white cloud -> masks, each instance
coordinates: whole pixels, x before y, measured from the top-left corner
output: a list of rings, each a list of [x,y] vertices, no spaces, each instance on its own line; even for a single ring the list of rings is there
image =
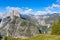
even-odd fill
[[[57,3],[60,4],[60,0],[56,0]]]
[[[6,6],[7,11],[11,12],[12,10],[16,10],[20,12],[22,14],[30,14],[32,11],[32,9],[26,8],[25,9],[17,7],[12,7],[8,6],[7,8]]]
[[[28,9],[23,11],[24,14],[28,14],[32,13],[32,9]]]
[[[50,6],[45,8],[45,9],[51,11],[49,10],[53,10],[57,8],[60,9],[60,5],[58,4],[53,4]]]
[[[8,13],[9,13],[13,10],[17,10],[19,13],[24,14],[32,14],[33,13],[35,15],[41,15],[49,13],[51,14],[54,13],[58,13],[59,12],[60,14],[60,5],[58,4],[52,4],[52,5],[44,8],[44,11],[40,10],[36,11],[30,8],[26,7],[25,8],[23,7],[24,8],[16,7],[9,7],[11,6],[6,7]]]
[[[21,8],[17,7],[12,7],[8,6],[7,8],[6,6],[7,11],[11,12],[12,10],[16,10],[20,12]]]
[[[46,14],[46,11],[38,11],[34,14],[37,15],[41,15]]]
[[[53,4],[50,6],[45,8],[45,10],[51,12],[51,13],[55,12],[58,13],[60,9],[60,5],[58,4]]]
[[[60,5],[58,4],[54,4],[53,3],[52,8],[60,8]]]
[[[11,10],[16,9],[21,9],[18,7],[12,7],[8,6],[8,7],[5,8],[8,9],[13,9]]]
[[[46,14],[50,13],[48,14],[56,13],[60,13],[60,5],[58,4],[52,4],[51,6],[45,7],[44,11],[38,10],[40,11],[36,11],[35,15],[40,15]]]

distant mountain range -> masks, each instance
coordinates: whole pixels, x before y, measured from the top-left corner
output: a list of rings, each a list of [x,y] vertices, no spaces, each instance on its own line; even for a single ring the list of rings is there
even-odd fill
[[[36,25],[42,26],[46,26],[48,24],[52,25],[54,19],[56,19],[56,20],[60,18],[60,13],[54,13],[52,14],[40,15],[33,15],[29,14],[31,15],[22,14],[18,14],[15,16],[19,15],[19,17],[25,20],[30,21],[36,23]],[[13,15],[15,14],[8,14],[4,16],[2,16],[2,19],[0,16],[0,22],[4,20],[3,19],[7,17],[8,19],[10,16],[13,20]]]
[[[26,20],[37,22],[45,21],[46,24],[50,24],[50,22],[51,22],[55,19],[59,19],[60,17],[60,13],[52,13],[54,14],[50,14],[42,15],[24,15],[20,14],[20,17]]]
[[[46,26],[48,24],[52,25],[54,19],[58,20],[60,17],[60,13],[54,13],[52,14],[40,15],[33,15],[29,14],[31,15],[22,14],[18,14],[20,18],[24,19],[25,20],[30,21],[36,23],[36,25],[42,26]],[[0,16],[0,22],[4,20],[3,19],[7,17],[7,18],[11,17],[13,20],[13,14],[7,14],[7,16],[5,15],[6,16],[2,16],[2,19]]]

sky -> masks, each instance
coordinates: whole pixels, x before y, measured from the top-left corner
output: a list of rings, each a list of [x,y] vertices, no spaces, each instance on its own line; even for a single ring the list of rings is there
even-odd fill
[[[0,0],[0,14],[2,14],[8,12],[9,9],[11,11],[13,9],[17,9],[23,14],[28,14],[41,15],[49,13],[60,13],[60,0]]]

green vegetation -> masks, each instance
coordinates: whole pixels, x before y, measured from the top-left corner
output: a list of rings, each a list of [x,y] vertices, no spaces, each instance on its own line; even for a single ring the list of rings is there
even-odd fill
[[[24,26],[37,26],[33,23],[28,21],[21,21],[23,22],[19,25]]]
[[[27,26],[27,22],[25,21],[24,21],[19,25],[23,26]]]
[[[57,22],[55,19],[54,23],[51,28],[51,34],[54,35],[60,35],[60,18]]]
[[[18,38],[6,37],[5,36],[5,40],[60,40],[60,36],[56,35],[51,35],[41,34],[34,37],[25,39]]]

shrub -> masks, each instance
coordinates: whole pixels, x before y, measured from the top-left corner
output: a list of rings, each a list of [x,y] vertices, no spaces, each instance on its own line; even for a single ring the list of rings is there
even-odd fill
[[[57,22],[55,19],[54,23],[51,27],[51,34],[54,35],[60,35],[60,18]]]
[[[27,22],[25,21],[24,21],[19,25],[23,26],[27,26]]]

